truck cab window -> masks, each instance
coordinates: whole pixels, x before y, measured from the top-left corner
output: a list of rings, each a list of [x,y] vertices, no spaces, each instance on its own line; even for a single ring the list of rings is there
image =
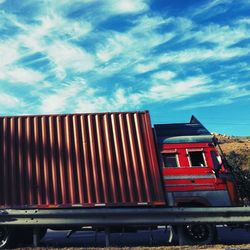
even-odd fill
[[[204,158],[203,153],[202,151],[193,151],[192,153],[192,151],[187,154],[189,154],[190,162],[192,167],[202,167],[206,166]]]
[[[211,151],[211,157],[213,162],[214,168],[214,169],[218,169],[220,167],[221,163],[219,161],[218,157],[219,157],[215,151]]]
[[[174,166],[174,168],[178,167],[177,153],[163,153],[162,155],[164,163],[164,167],[171,168],[173,168]]]

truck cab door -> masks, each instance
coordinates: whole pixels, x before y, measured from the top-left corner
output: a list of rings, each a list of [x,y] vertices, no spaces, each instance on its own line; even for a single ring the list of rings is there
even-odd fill
[[[209,190],[215,190],[223,187],[220,187],[218,179],[216,178],[213,163],[211,157],[211,151],[207,145],[201,144],[190,144],[183,145],[167,145],[162,148],[161,153],[161,160],[162,168],[161,168],[163,179],[165,191],[170,192],[188,192],[198,190],[202,191]]]

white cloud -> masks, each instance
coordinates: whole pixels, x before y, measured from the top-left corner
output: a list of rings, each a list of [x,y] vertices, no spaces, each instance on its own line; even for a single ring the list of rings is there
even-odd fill
[[[191,29],[195,27],[196,27],[196,25],[191,19],[182,17],[174,17],[176,18],[172,18],[172,22],[174,23],[176,27],[179,31],[186,32]]]
[[[210,15],[214,15],[217,13],[221,13],[226,12],[233,0],[212,0],[207,2],[203,5],[198,7],[196,11],[192,10],[192,14],[195,15],[208,14],[210,17]]]
[[[160,16],[151,16],[144,14],[146,15],[143,15],[133,21],[134,25],[132,29],[134,31],[142,32],[146,30],[151,31],[149,30],[154,30],[154,29],[159,27],[162,25],[168,24],[173,22],[173,18],[167,17],[169,18],[164,18]]]
[[[15,96],[2,92],[0,92],[0,100],[1,110],[8,109],[6,110],[19,108],[23,106],[24,106],[24,102],[20,99]]]
[[[105,98],[103,102],[103,98],[91,99],[83,98],[78,100],[75,107],[74,112],[80,113],[89,112],[93,112],[104,111],[105,109],[106,113],[108,110],[102,105],[106,103],[106,99]],[[101,107],[104,110],[100,110]]]
[[[29,84],[36,83],[42,80],[44,75],[40,72],[27,68],[20,66],[19,67],[16,63],[22,58],[23,54],[20,50],[18,43],[20,41],[12,39],[8,39],[10,40],[0,41],[0,79],[3,80],[10,82],[13,82]]]
[[[79,80],[79,82],[73,82],[69,84],[59,87],[59,86],[53,90],[52,94],[43,95],[45,94],[40,95],[41,102],[40,111],[40,112],[45,113],[54,113],[59,112],[59,113],[65,110],[67,110],[67,105],[70,105],[70,102],[74,102],[74,98],[75,99],[77,94],[80,90],[84,88],[85,84],[84,80]]]
[[[147,98],[156,101],[162,100],[169,101],[178,100],[193,96],[194,95],[208,92],[209,90],[208,80],[206,77],[200,76],[198,77],[191,77],[186,79],[182,81],[177,81],[170,83],[160,84],[156,84],[151,87],[148,91],[144,93],[144,98],[146,97]]]
[[[69,14],[79,10],[79,7],[82,11],[80,16],[84,18],[91,19],[92,23],[98,24],[106,20],[111,17],[116,15],[131,14],[138,14],[143,13],[149,10],[148,0],[122,0],[118,1],[114,0],[74,0],[73,2],[70,0],[63,0],[59,1],[48,1],[47,4],[44,4],[44,9],[48,8],[47,9],[47,13],[57,13],[63,16],[67,16]]]
[[[221,91],[224,97],[231,99],[242,98],[240,97],[250,96],[250,90],[246,89],[245,86],[249,86],[250,84],[242,84],[244,83],[239,84],[227,83],[223,83],[225,84],[220,84],[217,91]]]
[[[218,94],[220,95],[215,97],[217,98],[210,97],[203,101],[197,102],[195,102],[191,104],[185,105],[177,109],[184,110],[186,110],[195,108],[210,107],[224,105],[230,104],[235,102],[236,101],[245,97],[249,97],[250,95],[250,90],[244,88],[245,83],[240,85],[229,83],[230,82],[226,82],[210,87],[212,88],[214,93]],[[248,84],[247,84],[245,85],[250,85]]]
[[[15,61],[19,59],[20,55],[19,56],[18,46],[16,42],[16,41],[12,40],[2,41],[0,39],[0,56],[1,60],[0,61],[0,69],[2,72],[2,67],[3,67],[10,64],[15,63]]]
[[[86,112],[109,111],[125,110],[134,109],[139,109],[142,105],[152,103],[163,102],[172,102],[180,100],[191,97],[198,94],[210,92],[210,86],[208,85],[209,79],[204,76],[199,76],[197,77],[188,78],[181,81],[177,81],[170,83],[169,82],[158,84],[156,83],[152,85],[147,89],[135,92],[124,88],[119,88],[111,93],[110,92],[110,96],[103,96],[98,94],[98,92],[94,92],[94,94],[82,97],[77,99],[76,109],[75,111],[79,112],[83,111]]]
[[[16,83],[30,84],[34,84],[39,82],[43,80],[43,74],[37,71],[32,70],[30,69],[18,67],[14,68],[10,68],[6,67],[0,73],[0,78],[1,80],[5,80],[9,82]]]
[[[160,26],[164,24],[169,22],[168,18],[167,20],[158,17],[154,17],[142,16],[138,20],[134,21],[134,26],[127,31],[122,33],[113,31],[109,32],[101,33],[100,36],[101,43],[97,44],[96,55],[98,59],[102,62],[109,62],[113,59],[118,59],[119,61],[115,62],[122,66],[120,67],[116,65],[115,68],[120,71],[122,67],[128,68],[127,62],[134,64],[143,65],[149,54],[155,47],[168,41],[174,37],[176,33],[170,32],[161,32],[157,30]],[[143,72],[143,66],[137,66],[134,70],[139,72]],[[113,67],[109,64],[108,68]],[[146,62],[147,66],[149,64]]]
[[[194,102],[190,104],[184,105],[178,108],[178,110],[183,110],[196,109],[200,108],[209,107],[217,106],[230,104],[234,101],[232,99],[226,98],[207,98],[207,100],[198,102]]]
[[[240,18],[240,19],[236,21],[236,24],[250,25],[250,18]]]
[[[159,59],[158,63],[188,63],[197,62],[205,60],[224,60],[249,54],[250,53],[248,48],[221,48],[209,49],[198,48],[194,49],[188,49],[180,51],[170,52],[172,53],[165,54],[159,57]]]
[[[11,41],[8,40],[0,45],[0,55],[2,54],[6,55],[6,60],[1,60],[0,64],[9,65],[13,64],[12,68],[17,61],[18,60],[38,52],[44,54],[44,59],[50,60],[52,71],[56,73],[59,78],[65,77],[68,69],[74,70],[76,72],[85,72],[92,69],[94,65],[94,58],[82,48],[74,44],[73,41],[83,37],[91,31],[92,27],[90,23],[84,20],[75,20],[67,19],[53,12],[52,14],[42,17],[37,17],[37,22],[34,24],[27,24],[18,20],[13,14],[4,14],[5,18],[15,26],[22,29],[22,33],[18,33]]]
[[[106,11],[110,12],[114,14],[120,14],[139,13],[147,11],[150,8],[145,0],[122,0],[118,1],[114,0],[108,0],[106,1],[106,5],[105,7]]]
[[[121,88],[119,88],[113,92],[114,93],[109,96],[105,95],[101,95],[99,94],[97,89],[94,89],[88,86],[89,91],[91,92],[85,93],[85,92],[77,98],[74,111],[77,112],[92,112],[113,111],[120,111],[132,107],[125,90]]]
[[[71,44],[63,42],[56,42],[49,46],[48,45],[47,51],[46,49],[47,54],[50,59],[51,63],[55,64],[56,72],[62,72],[65,74],[66,69],[70,69],[76,72],[85,72],[90,70],[93,69],[95,64],[93,56],[87,52],[82,48],[80,48]]]
[[[194,96],[195,95],[209,92],[210,88],[209,83],[210,79],[204,76],[198,76],[196,77],[192,77],[177,81],[178,80],[169,82],[167,81],[164,83],[155,83],[148,88],[142,91],[131,93],[127,93],[126,97],[127,103],[130,107],[135,107],[133,106],[139,107],[144,104],[154,103],[161,102],[173,102]]]
[[[146,32],[150,33],[154,32],[158,33],[162,33],[162,32],[158,30],[156,30],[165,26],[174,26],[174,31],[169,32],[165,32],[165,34],[171,34],[173,38],[176,34],[181,33],[181,35],[184,35],[183,32],[187,32],[191,29],[196,27],[197,26],[191,19],[184,17],[174,16],[176,17],[165,17],[154,15],[147,15],[145,14],[136,19],[133,22],[134,26],[131,28],[131,32],[136,33],[143,34]]]
[[[138,47],[138,49],[141,48],[147,51],[156,46],[164,43],[172,39],[176,34],[175,32],[164,32],[157,30],[163,25],[168,24],[175,21],[174,20],[173,18],[167,18],[165,19],[161,17],[157,16],[152,16],[150,17],[146,15],[144,15],[138,19],[134,22],[134,26],[128,31],[126,35],[131,37],[134,40]]]
[[[163,55],[159,57],[158,64],[165,63],[188,63],[197,62],[205,60],[228,60],[237,57],[243,56],[249,54],[249,47],[231,47],[244,39],[250,38],[249,29],[245,26],[241,25],[223,26],[215,24],[211,24],[204,27],[200,27],[198,31],[191,30],[184,33],[180,41],[183,42],[188,40],[192,41],[196,48],[192,48],[188,49],[171,52]],[[211,48],[200,47],[200,43],[204,43],[207,42],[215,45]]]
[[[188,39],[193,38],[197,40],[199,42],[209,42],[214,43],[221,47],[227,47],[236,43],[244,39],[250,38],[249,30],[245,27],[239,26],[223,26],[215,24],[210,24],[204,28],[199,31],[191,33],[184,35],[184,39]]]
[[[125,51],[129,46],[133,45],[134,41],[133,40],[130,36],[121,34],[116,32],[111,32],[103,44],[104,45],[99,46],[97,53],[97,56],[99,60],[106,62],[110,60],[114,57],[119,55]]]
[[[156,64],[151,62],[151,63],[146,62],[144,63],[140,63],[136,65],[135,65],[134,69],[135,73],[145,73],[149,71],[151,71],[157,68],[157,65]]]
[[[92,29],[92,26],[90,22],[84,20],[78,19],[80,20],[75,20],[67,19],[55,13],[40,18],[40,23],[36,30],[35,36],[40,37],[45,37],[43,36],[51,37],[49,36],[55,37],[59,36],[65,39],[77,39],[88,34]]]
[[[222,98],[218,100],[198,102],[196,104],[183,106],[181,109],[189,109],[195,107],[202,107],[215,105],[232,103],[235,99],[250,95],[250,91],[233,84],[223,84],[213,85],[210,78],[204,75],[193,77],[189,77],[182,80],[173,80],[175,73],[168,71],[163,71],[153,74],[152,77],[153,83],[146,88],[136,91],[131,88],[126,89],[122,87],[111,89],[108,94],[103,92],[103,89],[99,87],[94,87],[79,79],[75,79],[74,81],[63,87],[55,89],[53,94],[42,96],[42,104],[40,110],[43,113],[58,113],[70,110],[70,112],[91,112],[112,111],[136,109],[140,109],[144,105],[160,102],[174,102],[186,99],[196,95],[208,93],[224,93]]]
[[[175,77],[176,75],[176,73],[171,71],[160,71],[156,73],[151,76],[153,79],[167,81]]]
[[[97,58],[102,62],[109,62],[108,68],[102,65],[101,72],[108,72],[111,74],[119,71],[123,69],[127,69],[133,65],[133,73],[143,73],[157,69],[163,64],[167,63],[171,64],[190,63],[206,61],[223,61],[249,54],[249,48],[240,47],[229,47],[246,38],[250,37],[248,30],[244,27],[236,26],[231,27],[212,24],[204,27],[200,27],[198,32],[192,29],[198,26],[187,18],[163,18],[158,16],[152,17],[144,15],[134,22],[135,25],[125,33],[111,32],[109,35],[105,34],[102,45],[97,47]],[[183,50],[178,50],[160,55],[151,54],[154,48],[172,39],[179,33],[182,34],[180,42],[187,40],[192,39],[194,46],[198,43],[210,42],[214,43],[214,48],[209,48],[201,47],[197,45],[196,48],[192,48]],[[175,32],[160,33],[158,28],[166,24],[174,24],[176,27]],[[119,61],[111,62],[112,59],[117,59]]]

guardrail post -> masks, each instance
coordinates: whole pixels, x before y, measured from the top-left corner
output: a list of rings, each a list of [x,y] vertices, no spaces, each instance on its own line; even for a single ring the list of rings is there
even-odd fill
[[[36,247],[38,246],[39,240],[39,229],[37,228],[33,228],[33,246]]]
[[[180,225],[178,225],[177,228],[177,233],[179,245],[181,246],[185,245],[184,242],[182,226]]]
[[[109,247],[110,245],[110,229],[106,227],[105,230],[105,243],[106,247]]]

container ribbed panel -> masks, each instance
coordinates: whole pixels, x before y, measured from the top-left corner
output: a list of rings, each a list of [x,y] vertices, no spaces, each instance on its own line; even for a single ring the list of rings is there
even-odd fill
[[[6,117],[0,117],[0,158],[1,162],[0,169],[0,207],[69,207],[74,206],[93,207],[98,205],[111,206],[133,206],[144,202],[149,205],[164,204],[164,199],[151,126],[148,112],[126,112],[122,113],[104,113],[34,116]]]

